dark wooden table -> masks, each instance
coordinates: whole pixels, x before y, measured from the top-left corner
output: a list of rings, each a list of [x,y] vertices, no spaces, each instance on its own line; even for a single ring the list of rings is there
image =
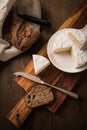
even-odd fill
[[[4,63],[0,61],[0,129],[3,130],[15,130],[19,129],[17,128],[8,120],[6,116],[9,112],[16,104],[25,94],[24,90],[20,87],[18,86],[16,82],[13,81],[13,73],[16,71],[22,70],[27,64],[31,58],[32,53],[37,53],[44,44],[50,37],[58,28],[72,13],[79,6],[83,0],[41,0],[42,10],[42,17],[46,19],[51,22],[52,26],[53,27],[49,28],[41,27],[42,36],[41,37],[39,41],[33,45],[31,49],[30,49],[26,52]],[[80,103],[68,97],[57,111],[54,115],[46,109],[47,108],[42,107],[34,109],[28,117],[22,126],[19,130],[67,130],[87,130],[87,72],[82,79],[77,83],[75,87],[75,91],[79,93],[81,98],[81,99]]]

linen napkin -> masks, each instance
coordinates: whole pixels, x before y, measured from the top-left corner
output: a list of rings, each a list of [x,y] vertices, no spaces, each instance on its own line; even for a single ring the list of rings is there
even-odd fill
[[[5,20],[5,19],[9,12],[13,7],[14,5],[15,7],[15,11],[20,14],[25,14],[33,16],[40,18],[41,16],[41,8],[40,1],[38,0],[0,0],[0,61],[6,61],[24,52],[25,51],[27,50],[22,51],[18,50],[15,46],[11,45],[10,44],[10,43],[4,40],[2,34],[3,24]],[[32,23],[35,28],[40,29],[40,26]]]

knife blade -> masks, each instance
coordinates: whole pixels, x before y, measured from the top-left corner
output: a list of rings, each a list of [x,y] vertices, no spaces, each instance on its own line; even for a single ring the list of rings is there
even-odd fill
[[[22,76],[30,80],[38,83],[41,84],[49,86],[65,94],[66,94],[71,97],[77,99],[79,98],[79,95],[77,93],[71,92],[62,88],[60,88],[56,86],[54,86],[50,84],[45,82],[38,77],[30,74],[29,73],[21,72],[16,72],[12,75],[18,76]]]
[[[28,22],[32,22],[38,24],[45,25],[43,26],[51,27],[51,23],[50,23],[47,21],[43,19],[32,16],[23,14],[17,14],[18,16]]]

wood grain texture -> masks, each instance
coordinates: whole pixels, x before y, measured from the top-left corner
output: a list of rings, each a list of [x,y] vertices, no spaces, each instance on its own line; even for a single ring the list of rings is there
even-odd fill
[[[25,95],[18,103],[9,113],[7,116],[7,117],[12,123],[18,127],[20,127],[24,121],[31,111],[31,109],[30,108],[26,106],[25,99]]]
[[[45,81],[53,85],[55,85],[59,87],[64,88],[70,91],[71,91],[77,82],[81,77],[84,73],[84,72],[79,73],[75,74],[71,74],[65,73],[57,69],[51,64],[49,67],[39,74],[39,77]],[[87,2],[84,2],[74,14],[70,17],[62,24],[58,30],[69,27],[81,28],[82,27],[86,24],[87,24]],[[66,97],[67,96],[57,91],[53,90],[55,94],[55,100],[52,105],[47,106],[48,110],[52,111],[53,113],[56,112],[56,111],[60,106],[62,104]],[[15,79],[18,84],[27,92],[28,92],[29,88],[37,85],[38,84],[31,81],[29,81],[29,80],[22,77],[18,77]],[[24,101],[24,98],[22,98],[19,102],[15,108],[13,108],[13,109],[8,116],[8,117],[14,124],[19,127],[23,122],[24,121],[23,119],[21,124],[20,122],[20,124],[13,120],[14,121],[12,121],[12,117],[10,117],[14,114],[14,110],[18,111],[16,109],[17,106],[19,108],[21,104],[20,104],[23,99]],[[23,71],[29,73],[34,74],[33,62],[31,59],[28,64]],[[47,42],[39,52],[38,54],[42,55],[47,57],[47,53],[46,50]],[[25,116],[26,119],[27,114],[26,114],[28,110],[26,112],[25,106],[24,108],[24,104],[22,104],[23,108],[22,108],[24,112],[23,117]],[[84,23],[83,21],[82,19],[84,19]]]
[[[75,12],[74,15],[73,15],[66,20],[59,28],[60,29],[67,28],[68,27],[79,28],[79,29],[83,27],[84,27],[85,24],[87,24],[87,3],[85,0],[80,6],[78,9],[79,10]]]

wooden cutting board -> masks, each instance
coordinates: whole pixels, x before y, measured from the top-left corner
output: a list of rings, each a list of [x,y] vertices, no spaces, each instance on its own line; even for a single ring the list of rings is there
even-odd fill
[[[42,72],[39,75],[40,78],[49,83],[53,85],[55,85],[59,87],[64,88],[70,91],[74,88],[75,85],[84,73],[86,71],[74,74],[66,73],[61,71],[57,69],[51,64],[51,65]],[[71,27],[78,28],[82,28],[86,23],[87,25],[87,2],[83,2],[82,4],[77,11],[62,24],[58,30],[65,28]],[[26,97],[23,97],[13,109],[9,112],[8,116],[7,116],[10,121],[18,127],[20,127],[28,115],[31,111],[31,109],[27,108],[25,104],[24,99]],[[66,97],[67,96],[55,90],[53,90],[55,95],[55,101],[50,105],[46,106],[48,109],[54,113],[58,109],[65,99]],[[15,79],[18,84],[26,91],[26,93],[28,92],[29,88],[37,85],[37,83],[35,83],[29,80],[22,77],[18,77]],[[33,61],[31,60],[26,67],[22,71],[29,73],[34,74],[34,70]],[[47,47],[47,43],[46,43],[41,50],[40,50],[38,54],[42,55],[46,57],[47,57],[47,53],[46,49]],[[16,117],[17,113],[20,117]]]

